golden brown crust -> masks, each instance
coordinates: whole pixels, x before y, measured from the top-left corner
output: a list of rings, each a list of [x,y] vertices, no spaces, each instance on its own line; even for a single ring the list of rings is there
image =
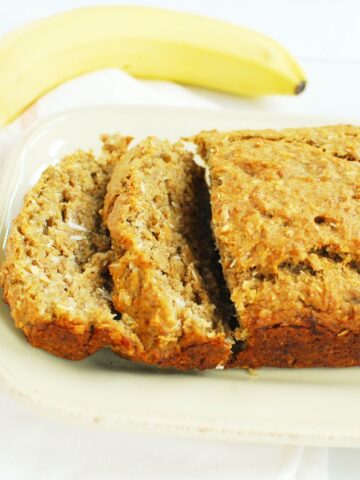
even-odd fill
[[[229,368],[241,367],[245,368],[274,367],[293,368],[316,367],[348,367],[360,365],[360,333],[343,330],[337,333],[324,326],[314,324],[314,328],[291,326],[276,326],[268,328],[259,328],[250,336],[245,349],[234,353],[228,364]]]
[[[350,125],[337,125],[312,128],[291,128],[280,130],[274,130],[270,129],[262,130],[245,130],[225,132],[220,132],[215,130],[202,132],[191,139],[196,141],[199,147],[199,153],[206,157],[215,145],[229,145],[243,140],[260,139],[272,141],[289,141],[316,147],[340,158],[352,161],[360,161],[360,136],[359,127]]]
[[[225,343],[225,338],[220,336],[220,335],[213,339],[196,339],[196,343],[184,347],[179,353],[167,358],[162,358],[157,364],[162,367],[170,367],[185,371],[193,369],[203,370],[206,369],[213,369],[220,365],[224,365],[224,358],[227,359],[230,353],[230,345]]]
[[[94,353],[105,345],[106,345],[102,340],[95,343],[92,337],[93,333],[90,329],[86,329],[83,333],[76,333],[66,326],[59,325],[55,323],[45,324],[47,323],[37,323],[24,328],[24,332],[30,344],[36,348],[40,348],[54,355],[71,360],[81,360]]]
[[[222,338],[218,337],[212,340],[206,339],[201,343],[200,339],[196,339],[196,343],[187,346],[177,353],[168,358],[153,357],[149,355],[139,355],[128,340],[123,337],[114,343],[109,330],[103,330],[95,328],[87,329],[81,333],[77,333],[67,326],[56,324],[35,323],[35,324],[24,328],[24,332],[29,342],[33,347],[40,348],[54,355],[71,360],[82,360],[105,347],[112,347],[114,352],[127,359],[157,365],[163,368],[173,368],[184,371],[194,369],[202,370],[216,367],[224,362],[224,342]]]
[[[358,355],[354,355],[337,359],[338,349],[353,338],[356,343],[360,330],[360,166],[359,162],[360,140],[360,127],[336,126],[310,129],[295,129],[282,131],[208,132],[198,135],[195,139],[210,168],[213,228],[221,256],[223,269],[237,312],[240,326],[234,334],[241,344],[230,362],[230,366],[299,366],[324,365],[333,366],[358,363]]]
[[[138,351],[137,345],[124,335],[115,336],[111,328],[101,328],[98,326],[91,326],[79,333],[73,325],[65,322],[59,323],[45,323],[35,322],[31,325],[24,326],[24,332],[29,342],[33,347],[40,348],[54,355],[71,360],[81,360],[95,353],[102,348],[107,347],[113,348],[114,352],[126,358],[131,358],[134,360],[141,360],[142,358]]]

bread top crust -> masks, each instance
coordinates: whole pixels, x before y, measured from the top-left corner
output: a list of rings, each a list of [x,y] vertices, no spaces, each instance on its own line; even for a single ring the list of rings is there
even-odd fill
[[[208,131],[204,131],[192,138],[198,145],[200,151],[205,157],[215,145],[226,145],[243,140],[255,139],[280,140],[303,143],[317,147],[340,158],[347,159],[351,161],[360,161],[360,128],[352,125],[337,125],[331,126],[304,128],[289,128],[281,130],[274,130],[270,129],[260,130],[243,130],[224,132],[220,132],[216,130]]]
[[[109,265],[114,284],[113,302],[116,309],[129,319],[142,342],[149,361],[159,362],[176,354],[188,346],[204,343],[217,339],[223,350],[221,362],[227,357],[230,346],[226,341],[219,314],[216,308],[217,285],[209,263],[210,249],[209,236],[204,235],[204,227],[202,223],[202,191],[205,186],[202,169],[195,164],[191,153],[185,151],[181,144],[176,145],[150,137],[128,152],[116,166],[107,190],[103,214],[104,221],[110,232],[115,259]]]
[[[241,325],[237,336],[244,339],[252,329],[286,325],[311,326],[317,323],[325,324],[336,332],[347,330],[360,331],[360,128],[344,126],[274,131],[203,132],[194,138],[210,168],[213,231],[220,251],[224,273],[228,283]]]

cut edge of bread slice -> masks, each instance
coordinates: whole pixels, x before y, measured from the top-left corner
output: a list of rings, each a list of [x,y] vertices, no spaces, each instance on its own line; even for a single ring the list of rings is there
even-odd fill
[[[203,169],[194,163],[192,154],[186,151],[181,143],[173,144],[150,137],[128,151],[116,165],[107,189],[103,213],[104,221],[110,232],[114,257],[109,265],[114,287],[112,299],[115,307],[133,328],[143,345],[143,361],[163,366],[172,366],[179,369],[210,368],[225,364],[230,354],[232,340],[221,319],[226,309],[226,301],[219,289],[215,265],[217,259],[209,225],[209,207]]]
[[[105,143],[103,155],[96,156],[91,152],[80,151],[68,156],[56,165],[46,169],[37,183],[25,197],[22,210],[13,222],[6,248],[6,258],[0,269],[0,283],[4,290],[4,300],[9,304],[11,313],[17,327],[23,330],[31,344],[65,358],[77,360],[84,358],[103,347],[109,346],[124,357],[139,358],[143,347],[131,328],[114,310],[111,303],[111,280],[108,273],[108,266],[113,256],[108,234],[102,224],[100,213],[107,186],[114,164],[125,150],[131,139],[117,135]]]

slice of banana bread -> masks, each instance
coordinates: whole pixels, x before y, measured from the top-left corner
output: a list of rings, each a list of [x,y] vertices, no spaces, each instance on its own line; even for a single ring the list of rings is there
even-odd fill
[[[237,311],[239,326],[236,332],[237,341],[229,365],[255,368],[261,366],[295,367],[360,365],[360,127],[336,126],[331,127],[277,131],[204,132],[195,137],[200,152],[209,165],[211,184],[212,225],[220,254],[224,273]]]
[[[136,358],[141,354],[142,346],[137,336],[113,309],[111,301],[111,279],[108,273],[108,265],[113,257],[108,234],[102,226],[99,211],[102,207],[106,189],[115,161],[126,149],[130,138],[120,137],[104,138],[106,155],[95,157],[92,153],[76,152],[44,172],[36,185],[26,196],[22,210],[14,221],[7,244],[6,259],[1,268],[0,280],[4,291],[4,298],[8,302],[17,327],[22,329],[32,345],[42,348],[56,355],[71,359],[82,359],[104,346],[112,346],[116,352],[128,357]]]
[[[113,301],[115,307],[133,328],[144,348],[144,361],[164,366],[173,366],[180,369],[200,368],[212,368],[227,361],[231,344],[222,325],[221,317],[226,309],[216,278],[214,263],[215,249],[211,239],[208,214],[209,210],[203,169],[194,163],[192,154],[185,151],[181,144],[172,144],[149,137],[127,153],[116,165],[108,187],[103,214],[104,220],[110,232],[114,256],[110,269],[114,284]]]

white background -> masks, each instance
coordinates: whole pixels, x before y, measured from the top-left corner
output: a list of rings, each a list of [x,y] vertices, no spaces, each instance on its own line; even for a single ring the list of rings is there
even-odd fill
[[[208,0],[148,1],[136,2],[129,0],[121,3],[163,6],[213,16],[267,33],[285,45],[300,62],[307,74],[309,81],[308,89],[297,98],[285,98],[275,97],[253,101],[243,100],[230,96],[194,89],[196,93],[231,108],[242,108],[312,114],[331,114],[360,119],[360,2],[348,0]],[[11,398],[0,395],[0,480],[16,478],[57,479],[57,465],[68,461],[69,478],[117,478],[108,476],[107,467],[111,462],[109,455],[116,455],[116,448],[104,448],[110,437],[100,433],[96,441],[82,429],[70,437],[75,449],[63,459],[64,440],[70,431],[66,425],[55,424],[48,420],[39,419],[38,429],[19,440],[19,436],[3,430],[2,426],[7,415],[11,412],[14,432],[25,428],[28,422],[33,422],[34,414],[19,404],[15,407]],[[196,441],[188,441],[185,448],[181,445],[181,454],[175,455],[173,450],[180,446],[174,439],[157,439],[155,444],[149,437],[134,435],[120,436],[112,432],[113,442],[120,446],[119,457],[124,456],[129,465],[128,476],[124,475],[125,470],[119,471],[123,478],[152,478],[152,466],[156,463],[159,479],[173,461],[175,473],[177,463],[184,465],[196,448],[200,456],[196,461],[189,462],[189,473],[184,478],[195,478],[200,475],[204,460],[208,461],[209,451],[214,458],[221,447],[214,442],[205,442],[202,451]],[[0,35],[26,22],[59,11],[80,6],[112,2],[84,0],[0,0]],[[330,480],[348,480],[360,477],[360,451],[353,449],[330,449],[329,456]],[[237,462],[229,463],[231,457],[236,458],[237,450],[236,445],[229,445],[226,454],[213,464],[212,476],[226,478],[237,478],[234,468]],[[96,457],[99,467],[98,471],[77,470],[77,455],[80,451]],[[26,455],[27,448],[40,434],[47,435],[48,449],[30,457]],[[144,463],[148,462],[149,476],[140,476],[140,471],[144,471]],[[2,472],[5,464],[13,465],[4,478]],[[28,476],[23,476],[24,461]],[[130,467],[134,473],[133,477],[129,475]],[[353,419],[357,422],[357,411]],[[250,449],[247,457],[252,458]],[[135,454],[141,451],[141,457]]]

